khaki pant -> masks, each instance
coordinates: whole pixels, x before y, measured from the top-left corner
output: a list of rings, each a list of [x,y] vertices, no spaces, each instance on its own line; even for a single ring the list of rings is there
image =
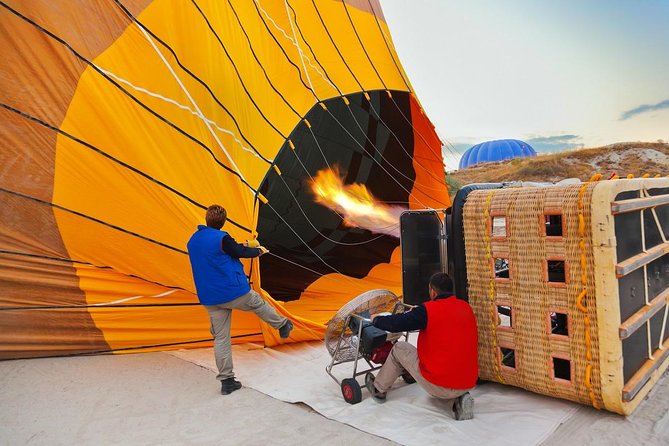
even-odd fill
[[[386,361],[381,368],[376,377],[374,382],[376,389],[381,392],[385,392],[390,389],[397,378],[406,370],[427,393],[434,397],[441,399],[454,399],[473,389],[455,389],[445,388],[431,383],[423,378],[420,372],[417,350],[413,345],[402,341],[397,341],[393,347]]]
[[[217,305],[205,306],[209,314],[211,325],[211,333],[214,337],[214,351],[216,363],[219,372],[217,376],[217,380],[223,380],[229,378],[234,377],[230,335],[231,315],[233,309],[244,311],[251,311],[255,312],[257,316],[274,328],[278,329],[286,323],[287,319],[279,315],[274,308],[265,302],[256,291],[252,290],[246,294],[229,302]]]

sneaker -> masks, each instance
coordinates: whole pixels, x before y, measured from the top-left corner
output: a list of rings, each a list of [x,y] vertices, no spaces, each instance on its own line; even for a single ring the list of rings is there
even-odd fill
[[[468,420],[473,418],[473,412],[474,400],[472,396],[467,391],[466,393],[457,398],[456,399],[453,405],[454,417],[457,420]]]
[[[233,377],[232,378],[228,378],[221,381],[221,395],[227,395],[241,388],[242,384]]]
[[[288,338],[293,328],[293,323],[289,320],[287,320],[284,324],[284,325],[279,328],[279,333],[281,338],[284,339]]]
[[[370,372],[365,375],[365,381],[366,387],[369,392],[373,398],[375,402],[380,403],[384,403],[386,400],[386,392],[381,392],[377,390],[374,384],[375,378],[373,374]]]

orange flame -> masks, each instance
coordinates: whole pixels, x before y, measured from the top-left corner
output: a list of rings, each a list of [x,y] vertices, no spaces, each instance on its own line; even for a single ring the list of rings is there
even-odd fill
[[[317,202],[337,212],[343,219],[344,225],[366,229],[372,232],[391,235],[399,238],[399,218],[405,207],[387,205],[377,200],[368,190],[365,185],[356,183],[349,185],[344,184],[337,167],[320,170],[309,183]]]

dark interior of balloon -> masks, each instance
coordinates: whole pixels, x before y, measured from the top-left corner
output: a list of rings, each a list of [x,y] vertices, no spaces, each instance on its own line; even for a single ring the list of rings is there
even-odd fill
[[[406,204],[415,179],[413,164],[413,128],[406,118],[411,116],[409,93],[393,91],[391,99],[385,91],[368,92],[370,101],[361,93],[347,95],[349,105],[340,97],[323,101],[328,110],[316,104],[305,116],[311,127],[301,121],[290,134],[295,150],[286,141],[274,161],[282,175],[270,168],[259,190],[268,200],[269,205],[260,203],[257,229],[259,241],[276,255],[263,258],[261,277],[263,288],[277,300],[295,300],[312,283],[322,275],[334,272],[357,278],[365,277],[373,266],[389,261],[393,251],[399,244],[399,238],[376,234],[368,230],[345,225],[340,215],[316,202],[308,184],[309,178],[322,169],[338,165],[346,184],[363,183],[378,200],[390,204]],[[296,268],[281,257],[310,269]],[[330,266],[324,265],[319,256]]]

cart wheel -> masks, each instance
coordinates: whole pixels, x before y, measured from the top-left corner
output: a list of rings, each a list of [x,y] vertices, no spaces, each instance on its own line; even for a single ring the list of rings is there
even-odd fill
[[[401,376],[402,376],[403,380],[408,384],[412,384],[416,382],[416,381],[411,374],[406,371],[404,371]]]
[[[347,378],[342,381],[341,386],[342,394],[346,402],[350,404],[355,404],[359,403],[362,399],[362,395],[361,388],[359,384],[356,379],[352,378]]]

